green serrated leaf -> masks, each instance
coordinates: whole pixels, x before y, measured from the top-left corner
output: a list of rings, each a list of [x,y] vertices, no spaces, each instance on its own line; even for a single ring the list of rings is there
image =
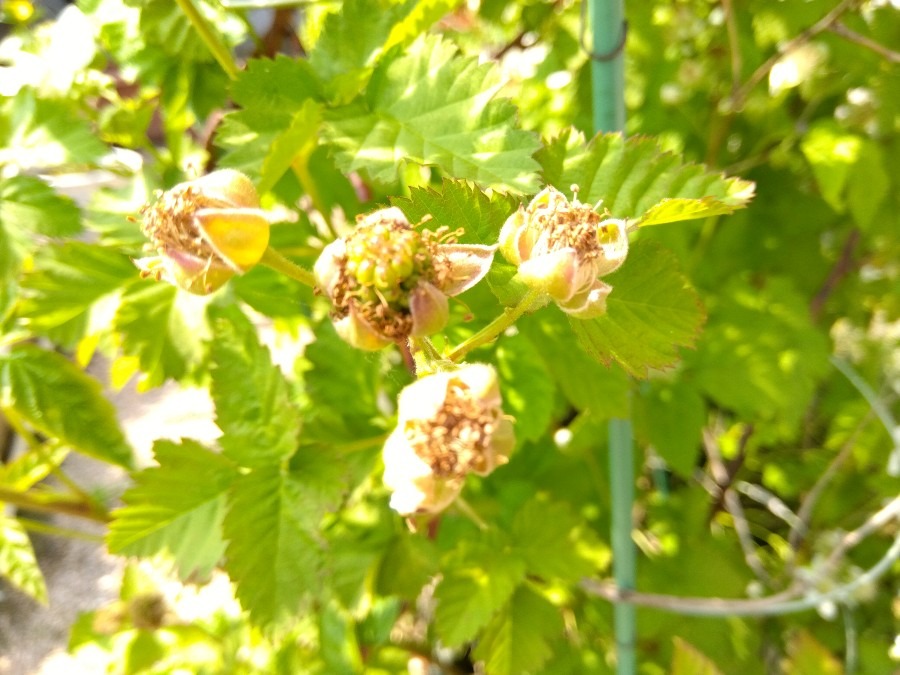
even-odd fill
[[[692,645],[679,637],[674,637],[675,646],[669,672],[673,675],[723,675],[721,671],[712,660]]]
[[[159,466],[147,468],[135,475],[135,485],[127,490],[122,498],[125,506],[114,511],[107,539],[109,550],[120,555],[151,556],[164,551],[171,553],[184,579],[197,571],[205,577],[223,556],[225,548],[222,532],[226,493],[238,474],[237,467],[227,459],[206,449],[194,441],[184,438],[180,444],[160,439],[154,445],[154,453]]]
[[[377,181],[389,182],[398,179],[398,167],[407,162],[440,167],[448,176],[473,180],[483,186],[528,193],[536,190],[538,166],[531,156],[539,147],[535,136],[516,127],[516,108],[507,100],[494,98],[501,84],[499,72],[490,66],[477,64],[477,59],[460,56],[453,44],[436,36],[422,36],[404,53],[383,60],[376,69],[364,96],[350,105],[336,111],[324,130],[326,138],[335,147],[337,164],[346,172],[365,170]]]
[[[498,372],[503,383],[503,407],[505,412],[515,417],[516,436],[519,441],[536,440],[546,433],[553,407],[555,389],[543,361],[535,348],[525,339],[503,339],[497,347],[495,356]]]
[[[307,99],[319,98],[321,94],[321,87],[308,61],[301,59],[294,59],[279,54],[273,59],[250,59],[246,66],[232,86],[232,96],[236,104],[253,112],[251,117],[247,118],[260,123],[268,123],[267,129],[282,128],[294,112],[299,111]]]
[[[168,284],[147,280],[135,282],[124,290],[121,303],[113,321],[114,330],[119,333],[123,352],[138,359],[143,376],[139,386],[144,390],[160,385],[168,379],[180,380],[190,373],[194,365],[202,362],[203,342],[209,331],[205,321],[204,309],[210,299],[183,292]]]
[[[532,343],[545,362],[547,370],[567,399],[578,411],[590,410],[603,417],[628,417],[628,399],[630,387],[628,378],[621,369],[604,367],[591,358],[579,344],[563,315],[557,312],[545,311],[536,313],[519,321],[516,326]]]
[[[525,561],[529,574],[539,576],[546,581],[559,579],[569,581],[575,581],[594,572],[596,568],[590,558],[578,554],[585,542],[580,539],[591,536],[580,530],[582,522],[568,505],[558,502],[554,503],[543,497],[534,497],[522,506],[513,519],[511,534],[516,553]]]
[[[494,675],[516,675],[526,672],[536,672],[551,655],[554,641],[560,639],[563,626],[562,619],[557,609],[547,600],[526,586],[520,586],[506,607],[496,615],[482,634],[472,656],[485,662],[485,671]]]
[[[411,222],[421,222],[427,217],[431,218],[426,227],[434,229],[443,225],[453,230],[462,228],[463,232],[457,242],[466,244],[495,245],[498,241],[500,230],[506,220],[517,206],[517,201],[504,194],[493,192],[489,195],[477,187],[465,181],[444,178],[440,191],[430,187],[413,187],[409,197],[392,197],[391,204],[400,208]]]
[[[675,365],[679,356],[679,347],[689,347],[694,344],[705,318],[698,296],[681,274],[675,256],[649,241],[642,241],[632,247],[624,267],[605,279],[614,287],[607,301],[607,314],[592,320],[569,319],[572,330],[588,353],[602,363],[615,361],[634,377],[644,378],[650,368],[661,369]]]
[[[274,465],[289,457],[296,451],[299,439],[300,415],[292,400],[291,388],[280,369],[273,363],[268,349],[260,344],[256,329],[238,310],[214,311],[214,334],[210,349],[212,361],[211,373],[212,379],[211,393],[216,409],[216,423],[224,434],[218,441],[225,455],[243,466],[256,467]]]
[[[14,586],[29,596],[46,605],[48,601],[47,591],[45,581],[37,562],[34,551],[25,528],[16,520],[0,513],[0,574]]]
[[[99,383],[79,369],[64,357],[29,344],[15,346],[8,354],[0,356],[0,406],[11,411],[35,429],[99,460],[130,468],[133,460],[131,450],[118,423],[115,410],[110,402],[104,397]]]
[[[624,138],[621,134],[598,134],[587,144],[581,134],[567,131],[549,143],[537,156],[543,168],[546,183],[563,190],[574,184],[579,186],[579,199],[585,202],[602,201],[602,206],[616,217],[639,219],[649,212],[655,220],[641,224],[668,222],[675,217],[680,220],[724,213],[745,206],[752,197],[755,187],[753,183],[710,171],[701,165],[687,164],[674,154],[661,151],[655,140],[647,137]],[[663,200],[678,200],[674,204]]]
[[[303,375],[306,398],[307,430],[324,440],[329,439],[351,441],[375,435],[383,430],[374,422],[378,409],[377,395],[382,353],[367,353],[353,348],[339,338],[330,323],[325,323],[316,329],[317,340],[308,346],[304,353],[306,363]]]
[[[696,387],[681,381],[671,382],[652,381],[642,386],[635,401],[634,422],[637,435],[645,442],[649,444],[674,472],[688,479],[696,465],[701,439],[702,429],[706,420],[706,406]]]
[[[36,253],[31,268],[23,277],[20,283],[22,296],[18,307],[18,313],[27,329],[40,334],[83,316],[98,299],[117,290],[127,281],[135,277],[135,267],[128,257],[116,251],[79,242],[68,242],[43,247]]]
[[[469,560],[447,570],[435,593],[438,603],[435,612],[435,629],[442,642],[448,646],[458,646],[472,639],[490,620],[493,615],[507,602],[524,578],[526,567],[523,561],[501,550],[483,548],[477,561]]]
[[[376,580],[376,589],[378,593],[387,596],[397,596],[412,601],[416,599],[424,587],[439,571],[437,551],[434,542],[421,536],[400,535],[386,548]]]
[[[308,99],[293,116],[287,129],[273,139],[262,165],[260,182],[258,188],[260,193],[268,192],[294,164],[305,166],[310,156],[317,146],[319,126],[321,119],[321,105]]]
[[[301,598],[317,591],[316,573],[319,548],[306,526],[305,500],[302,485],[291,475],[274,467],[254,471],[239,478],[233,487],[223,528],[228,542],[225,567],[236,587],[237,598],[258,624],[271,624],[284,614],[297,611]]]

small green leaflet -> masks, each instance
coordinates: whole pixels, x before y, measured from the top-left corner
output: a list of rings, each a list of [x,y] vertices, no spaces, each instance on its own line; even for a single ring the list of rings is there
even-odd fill
[[[24,528],[16,519],[0,514],[0,574],[13,585],[29,596],[46,605],[48,601],[46,585],[43,576],[39,567],[28,535]]]
[[[645,378],[650,368],[661,369],[674,365],[679,357],[679,347],[691,347],[696,340],[706,316],[698,296],[681,273],[674,255],[649,241],[641,241],[633,246],[623,267],[605,279],[614,288],[607,301],[607,313],[599,318],[588,320],[570,319],[569,323],[582,346],[589,354],[602,363],[608,364],[615,361],[634,377]]]
[[[702,429],[706,420],[706,406],[696,386],[684,381],[669,382],[654,380],[641,385],[634,403],[634,422],[636,433],[641,440],[652,446],[656,452],[674,472],[685,478],[689,478],[696,465],[701,439]]]
[[[504,412],[515,417],[515,431],[518,442],[538,439],[546,430],[549,423],[553,408],[555,389],[537,349],[523,336],[502,339],[498,344],[495,355],[498,373],[504,386],[502,391]]]
[[[128,468],[132,465],[132,452],[117,421],[115,408],[103,395],[99,383],[79,369],[64,357],[30,344],[22,344],[15,347],[7,354],[0,357],[0,407],[12,410],[36,430],[50,437],[55,438],[90,456]]]
[[[204,448],[195,441],[185,439],[179,444],[164,440],[157,440],[153,450],[159,466],[145,469],[135,475],[135,485],[123,494],[124,507],[116,510],[106,539],[110,550],[118,554],[149,557],[166,550],[173,556],[183,579],[194,573],[208,574],[224,554],[225,546],[221,535],[226,493],[238,474],[237,467],[227,459]]]
[[[339,167],[346,172],[366,170],[376,181],[389,182],[397,179],[399,166],[406,162],[439,167],[449,176],[473,180],[483,186],[526,193],[536,191],[538,166],[532,156],[539,147],[537,137],[516,127],[516,109],[508,100],[494,98],[501,85],[499,70],[460,55],[453,44],[436,36],[422,36],[405,53],[393,52],[376,67],[365,93],[349,105],[332,112],[324,129],[326,139],[334,146]]]
[[[275,465],[295,453],[299,441],[300,415],[292,400],[291,388],[279,368],[273,364],[268,349],[260,344],[255,327],[236,309],[213,311],[214,323],[214,336],[210,347],[212,384],[211,392],[216,408],[216,423],[224,433],[219,442],[225,455],[245,467],[259,467]]]
[[[511,600],[491,621],[485,629],[473,653],[474,657],[485,662],[485,670],[492,675],[516,675],[527,672],[539,672],[539,668],[552,654],[552,647],[563,628],[563,622],[558,610],[546,599],[524,584],[517,589]]]
[[[587,144],[582,134],[566,131],[540,151],[537,157],[543,168],[546,183],[564,191],[573,185],[579,185],[578,199],[587,203],[602,201],[602,206],[616,217],[635,219],[638,226],[651,225],[731,213],[747,204],[754,195],[754,183],[710,171],[701,165],[687,164],[674,154],[661,151],[654,139],[643,137],[625,138],[619,134],[598,134]]]
[[[224,522],[225,535],[228,540],[225,569],[236,586],[237,597],[256,623],[264,625],[274,623],[280,616],[297,611],[302,597],[319,591],[319,582],[316,577],[319,557],[318,545],[305,524],[307,517],[302,485],[290,474],[274,467],[253,471],[239,478],[233,487]]]
[[[468,244],[497,245],[501,227],[518,205],[518,201],[504,194],[494,192],[489,196],[479,188],[465,181],[444,178],[440,191],[433,188],[412,187],[409,197],[395,197],[391,199],[392,205],[399,207],[411,222],[416,223],[424,220],[429,215],[431,219],[424,226],[430,230],[447,225],[452,231],[462,227],[463,233],[458,239],[458,243]]]

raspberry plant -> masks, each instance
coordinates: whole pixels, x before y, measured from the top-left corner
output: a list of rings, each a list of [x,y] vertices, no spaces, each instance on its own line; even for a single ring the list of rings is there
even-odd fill
[[[0,467],[0,502],[90,518],[108,525],[105,546],[123,559],[152,559],[192,584],[224,582],[238,608],[187,623],[129,564],[119,605],[86,615],[73,629],[71,651],[104,653],[114,672],[480,672],[503,674],[613,672],[612,602],[639,604],[638,655],[647,672],[889,672],[897,654],[900,454],[896,421],[899,186],[890,162],[897,154],[900,13],[883,1],[630,3],[627,135],[588,133],[591,101],[578,4],[352,0],[268,9],[273,24],[260,35],[245,4],[207,0],[85,0],[40,28],[21,2],[2,5],[13,34],[0,48],[10,65],[0,80],[0,304],[3,308],[0,409],[27,449]],[[109,386],[199,385],[209,390],[221,435],[215,443],[159,438],[150,458],[135,458],[100,384],[84,370],[101,356],[111,362]],[[633,535],[641,553],[637,592],[624,595],[611,585],[606,425],[613,418],[631,418],[640,450]],[[112,145],[142,151],[145,169],[79,207],[53,188],[52,173],[97,166]],[[48,597],[23,518],[0,516],[0,574],[39,601]],[[132,484],[122,495],[94,496],[66,479],[64,460],[73,451],[131,471]],[[263,334],[294,346],[291,362],[275,361]],[[58,50],[63,35],[83,37]]]

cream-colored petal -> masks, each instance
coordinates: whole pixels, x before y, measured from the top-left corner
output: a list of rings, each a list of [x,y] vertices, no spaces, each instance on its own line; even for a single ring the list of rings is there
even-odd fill
[[[613,289],[607,284],[597,279],[590,288],[577,295],[565,303],[558,303],[561,309],[574,318],[585,319],[598,318],[606,313],[606,299]]]
[[[597,261],[597,274],[601,276],[611,273],[620,267],[624,262],[627,256],[629,244],[627,233],[627,222],[620,219],[608,219],[601,222],[598,227],[598,236],[603,254],[601,259]]]
[[[333,295],[333,291],[340,278],[341,268],[341,262],[346,254],[346,245],[343,239],[337,239],[326,246],[314,264],[313,273],[320,288],[331,298]]]
[[[520,279],[531,288],[535,288],[550,295],[556,301],[567,301],[579,291],[579,277],[580,264],[575,249],[566,247],[556,250],[544,255],[525,261],[519,266],[518,275]]]
[[[368,351],[376,351],[390,345],[393,341],[380,334],[364,319],[356,312],[352,308],[346,316],[333,322],[336,331],[341,338],[356,348]]]
[[[412,328],[410,333],[411,337],[421,337],[436,334],[446,326],[449,316],[449,307],[447,295],[431,284],[421,280],[409,295],[410,312],[412,319]]]
[[[490,365],[479,363],[466,365],[450,374],[456,379],[466,384],[474,397],[482,401],[485,407],[498,407],[501,402],[499,384],[496,370]]]
[[[448,296],[454,296],[463,292],[474,286],[487,274],[490,269],[497,246],[448,244],[440,246],[440,252],[448,257],[450,264],[450,276],[440,289]]]
[[[444,405],[450,380],[454,373],[446,372],[439,372],[424,377],[409,385],[402,390],[398,397],[398,415],[401,423],[408,420],[426,420],[434,418]]]
[[[499,246],[502,254],[509,262],[515,265],[519,265],[524,258],[520,248],[520,239],[524,230],[525,216],[524,208],[520,206],[518,210],[508,217],[501,229],[499,237]]]

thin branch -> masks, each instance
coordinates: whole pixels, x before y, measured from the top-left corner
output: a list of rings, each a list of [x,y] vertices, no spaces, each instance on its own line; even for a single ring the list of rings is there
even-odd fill
[[[760,504],[776,517],[780,519],[792,527],[797,527],[802,528],[804,523],[777,495],[757,484],[753,484],[746,481],[737,481],[734,486],[737,491]]]
[[[731,94],[733,98],[736,95],[740,87],[741,74],[742,70],[742,56],[739,43],[738,31],[733,7],[732,0],[722,0],[722,7],[724,12],[726,28],[729,46],[730,61],[732,76],[732,85]]]
[[[752,90],[765,78],[780,59],[786,54],[794,50],[820,34],[832,28],[844,14],[852,9],[858,4],[859,0],[844,0],[817,22],[781,46],[776,54],[772,55],[769,59],[757,68],[747,81],[729,100],[729,107],[732,111],[741,108]]]
[[[900,497],[894,497],[888,504],[865,521],[861,526],[845,535],[829,556],[826,562],[826,569],[833,569],[837,567],[849,551],[860,543],[866,538],[879,530],[885,525],[892,521],[900,519]]]
[[[852,30],[840,22],[836,22],[828,29],[833,33],[872,51],[892,63],[900,64],[900,52],[893,51],[873,40]]]
[[[620,590],[610,583],[587,579],[582,581],[581,587],[589,594],[614,603],[625,603],[658,609],[684,615],[714,617],[745,616],[770,616],[790,614],[813,609],[827,602],[844,603],[860,588],[873,584],[891,569],[895,562],[900,559],[900,535],[898,535],[887,552],[875,565],[852,581],[824,593],[812,591],[803,596],[804,588],[796,585],[782,592],[761,599],[730,599],[663,595]]]
[[[728,484],[732,479],[725,465],[715,439],[710,431],[704,430],[704,446],[709,462],[711,472],[721,491],[721,499],[731,517],[747,564],[759,580],[767,584],[771,584],[771,578],[758,555],[749,525],[740,500]],[[749,436],[745,433],[741,448],[745,445]]]
[[[830,271],[827,278],[818,292],[813,298],[810,304],[810,312],[815,322],[820,318],[826,302],[842,279],[846,277],[855,267],[854,254],[860,239],[860,231],[854,227],[848,236],[842,248],[840,256]]]

